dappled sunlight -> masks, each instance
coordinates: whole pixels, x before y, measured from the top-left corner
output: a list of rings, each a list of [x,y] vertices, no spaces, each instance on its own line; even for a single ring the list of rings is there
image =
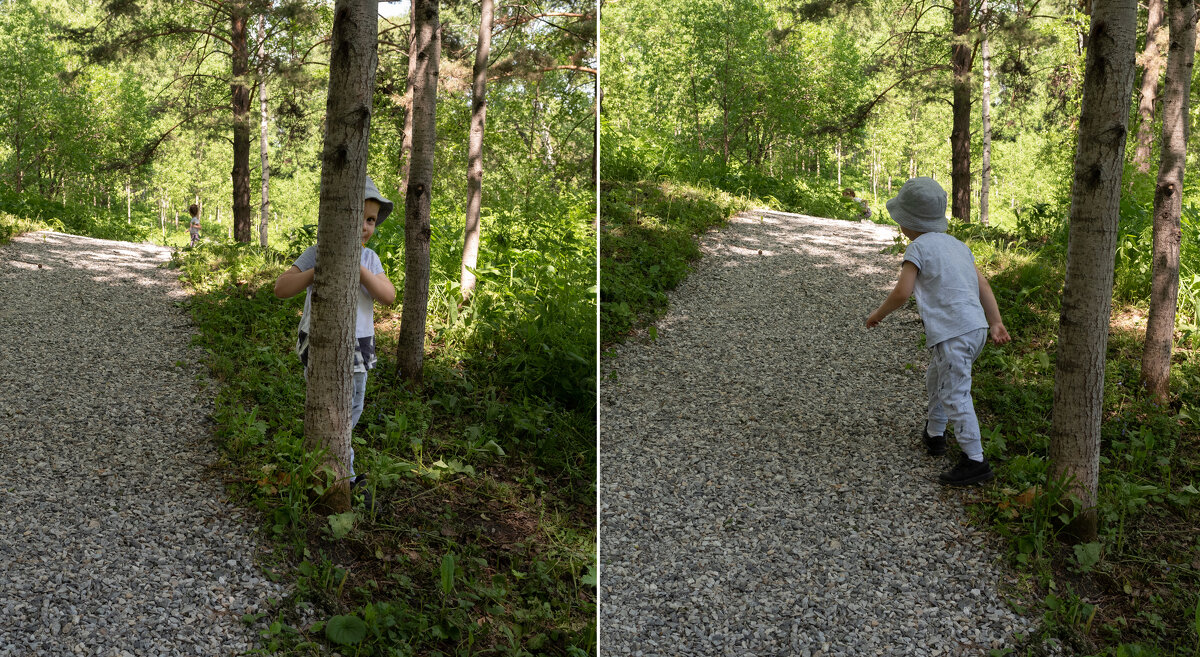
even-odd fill
[[[765,210],[755,210],[742,213],[730,219],[730,223],[759,223],[770,228],[751,233],[728,231],[712,231],[709,238],[714,240],[712,248],[722,248],[729,257],[721,260],[718,266],[728,268],[741,267],[753,258],[768,257],[803,257],[806,266],[819,269],[836,268],[848,276],[868,278],[897,275],[900,259],[897,255],[895,268],[879,264],[879,259],[867,257],[877,254],[893,243],[896,233],[895,228],[871,223],[853,224],[842,220],[824,219]],[[826,222],[838,226],[857,225],[862,231],[851,236],[840,234],[822,234],[821,229]],[[785,269],[780,271],[784,276],[795,270]],[[853,259],[853,265],[845,264],[848,257]],[[877,289],[886,290],[891,288],[875,285]],[[794,221],[803,216],[805,223]]]
[[[11,260],[0,263],[0,275],[4,274],[4,267],[16,270],[40,270],[47,276],[63,268],[84,270],[90,272],[92,281],[107,284],[134,284],[144,287],[163,287],[168,296],[181,296],[185,293],[176,286],[164,286],[164,281],[155,272],[168,260],[172,249],[152,244],[131,245],[127,248],[111,249],[114,242],[87,237],[46,231],[27,234],[19,237],[14,241],[35,241],[51,246],[39,252],[43,255],[38,262]]]

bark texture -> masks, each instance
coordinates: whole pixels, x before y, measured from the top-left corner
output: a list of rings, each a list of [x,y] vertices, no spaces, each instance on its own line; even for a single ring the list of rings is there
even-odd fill
[[[416,32],[415,7],[410,7],[409,48],[405,95],[405,113],[403,129],[400,178],[402,191],[407,189],[410,171],[412,148],[413,93],[413,81],[416,75],[416,68],[418,53],[416,38]]]
[[[1142,383],[1159,403],[1166,404],[1169,394],[1169,376],[1178,297],[1182,202],[1187,143],[1189,134],[1189,104],[1196,38],[1196,0],[1169,0],[1169,29],[1170,35],[1164,96],[1161,157],[1154,199],[1152,263],[1152,281],[1149,316],[1142,360]]]
[[[1163,5],[1164,0],[1148,0],[1147,28],[1144,47],[1138,62],[1143,68],[1143,75],[1140,89],[1138,109],[1139,123],[1134,161],[1139,171],[1148,174],[1152,168],[1150,163],[1153,141],[1154,108],[1156,103],[1160,76],[1162,69],[1163,55],[1160,43],[1160,30],[1164,16]]]
[[[231,87],[233,118],[233,161],[232,178],[233,200],[233,226],[234,238],[241,243],[249,243],[252,238],[252,226],[249,179],[250,127],[250,95],[247,82],[249,71],[248,37],[247,33],[248,11],[245,1],[231,4],[232,83]]]
[[[423,374],[423,362],[430,270],[430,201],[436,137],[436,110],[440,47],[439,9],[437,0],[412,0],[413,29],[414,73],[412,78],[412,143],[405,199],[405,278],[402,317],[398,345],[397,367],[405,380],[419,387]]]
[[[487,106],[486,101],[486,84],[493,18],[493,0],[482,0],[481,17],[477,49],[473,72],[472,107],[468,154],[468,192],[460,282],[462,298],[469,301],[475,288],[476,277],[471,270],[476,267],[480,240],[480,219],[482,192],[483,166],[482,159]]]
[[[1080,540],[1094,540],[1097,530],[1096,506],[1105,358],[1108,336],[1122,172],[1135,67],[1134,63],[1137,0],[1095,0],[1090,30],[1072,190],[1066,276],[1063,295],[1055,376],[1050,453],[1051,477],[1068,481],[1068,490],[1082,502],[1082,510],[1069,529]]]
[[[323,151],[318,226],[318,251],[312,293],[308,380],[304,423],[306,446],[309,450],[326,449],[325,463],[334,474],[335,483],[327,490],[323,503],[334,511],[345,511],[350,507],[349,470],[350,425],[356,301],[359,283],[359,269],[369,131],[377,57],[377,0],[337,0],[334,10],[325,137]]]
[[[953,0],[953,28],[954,38],[951,49],[951,56],[953,76],[952,90],[953,100],[952,114],[953,120],[951,139],[951,216],[963,222],[970,222],[971,185],[970,111],[971,107],[970,67],[971,61],[971,47],[968,41],[971,21],[969,0]]]

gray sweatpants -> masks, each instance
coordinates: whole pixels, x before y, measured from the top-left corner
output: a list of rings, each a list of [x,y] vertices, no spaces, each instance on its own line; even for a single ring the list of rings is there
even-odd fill
[[[983,461],[983,453],[980,431],[971,396],[972,366],[980,354],[987,338],[988,330],[981,328],[941,342],[930,348],[930,360],[926,375],[928,410],[926,429],[930,435],[942,435],[949,420],[953,420],[957,441],[966,457],[976,461]]]

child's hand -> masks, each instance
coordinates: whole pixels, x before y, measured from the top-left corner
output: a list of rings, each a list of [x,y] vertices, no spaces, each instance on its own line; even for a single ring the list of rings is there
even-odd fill
[[[1011,339],[1011,338],[1006,328],[1001,321],[989,327],[989,334],[993,342],[998,345],[1008,343]]]
[[[879,309],[877,309],[871,313],[866,320],[865,326],[868,328],[872,328],[879,324],[882,321],[883,317],[879,315]]]

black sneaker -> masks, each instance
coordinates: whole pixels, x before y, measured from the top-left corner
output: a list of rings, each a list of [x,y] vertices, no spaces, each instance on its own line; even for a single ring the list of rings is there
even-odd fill
[[[928,432],[927,428],[923,428],[923,439],[927,450],[927,454],[931,456],[937,456],[944,455],[947,450],[947,442],[944,435],[931,436]]]
[[[977,484],[994,478],[994,473],[985,459],[981,462],[973,461],[963,454],[955,467],[939,475],[939,481],[944,484],[954,486],[964,486]]]
[[[366,483],[366,474],[364,473],[355,476],[351,481],[351,495],[353,499],[356,496],[362,496],[364,507],[369,510],[373,509],[373,496]]]

